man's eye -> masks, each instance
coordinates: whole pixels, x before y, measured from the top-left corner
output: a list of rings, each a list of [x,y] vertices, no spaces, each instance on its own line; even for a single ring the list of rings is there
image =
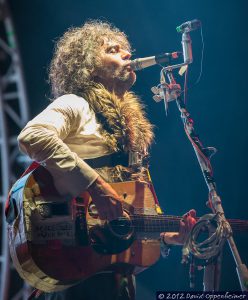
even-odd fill
[[[108,53],[117,53],[118,51],[118,47],[117,46],[109,48]]]

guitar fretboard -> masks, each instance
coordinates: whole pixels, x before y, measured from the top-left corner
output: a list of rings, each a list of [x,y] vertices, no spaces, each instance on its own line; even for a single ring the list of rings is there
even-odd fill
[[[180,222],[183,218],[178,216],[160,215],[141,215],[137,214],[136,216],[135,214],[130,216],[131,218],[132,224],[136,232],[161,232],[165,231],[170,232],[177,231],[179,230]],[[232,219],[228,219],[233,231],[236,232],[243,232],[248,231],[248,221],[246,220]],[[197,222],[200,218],[196,218]]]

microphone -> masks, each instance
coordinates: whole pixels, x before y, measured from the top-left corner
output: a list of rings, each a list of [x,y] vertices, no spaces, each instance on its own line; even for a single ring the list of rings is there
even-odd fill
[[[188,21],[184,23],[177,27],[176,28],[177,32],[182,33],[182,43],[184,62],[185,64],[189,64],[193,62],[192,49],[191,43],[192,44],[189,32],[195,30],[201,26],[201,21],[196,19],[193,20],[189,21]]]
[[[182,35],[182,44],[183,52],[184,62],[185,64],[189,64],[193,62],[192,48],[191,44],[192,44],[190,36],[188,32],[184,32]]]
[[[173,59],[177,59],[181,53],[182,52],[173,52],[171,53],[164,53],[159,55],[136,59],[130,62],[130,67],[135,71],[141,70],[148,67],[152,66],[156,64],[166,63],[170,63]]]
[[[201,21],[196,19],[193,20],[189,21],[188,21],[184,23],[179,26],[176,27],[177,32],[180,33],[189,32],[195,30],[200,27],[201,27]]]

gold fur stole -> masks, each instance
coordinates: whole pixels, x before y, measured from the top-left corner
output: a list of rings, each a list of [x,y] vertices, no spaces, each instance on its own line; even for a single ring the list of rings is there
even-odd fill
[[[142,154],[147,154],[148,149],[152,142],[153,138],[153,125],[148,120],[145,115],[144,106],[140,101],[140,100],[133,92],[126,92],[123,98],[120,98],[106,90],[102,85],[98,87],[94,88],[88,93],[86,98],[90,106],[95,113],[98,120],[103,127],[101,134],[102,134],[105,139],[107,146],[113,151],[131,151],[138,152]]]

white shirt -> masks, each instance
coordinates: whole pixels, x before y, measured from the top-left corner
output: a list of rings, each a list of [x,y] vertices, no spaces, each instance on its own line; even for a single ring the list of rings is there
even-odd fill
[[[83,159],[100,157],[111,153],[104,142],[103,138],[100,133],[101,126],[97,121],[94,112],[90,110],[88,102],[81,97],[72,94],[68,94],[60,97],[55,100],[44,110],[27,124],[18,137],[20,149],[32,159],[44,164],[55,180],[55,185],[61,194],[69,194],[75,196],[79,194],[86,189],[90,184],[94,182],[98,175],[90,166],[83,161]]]

